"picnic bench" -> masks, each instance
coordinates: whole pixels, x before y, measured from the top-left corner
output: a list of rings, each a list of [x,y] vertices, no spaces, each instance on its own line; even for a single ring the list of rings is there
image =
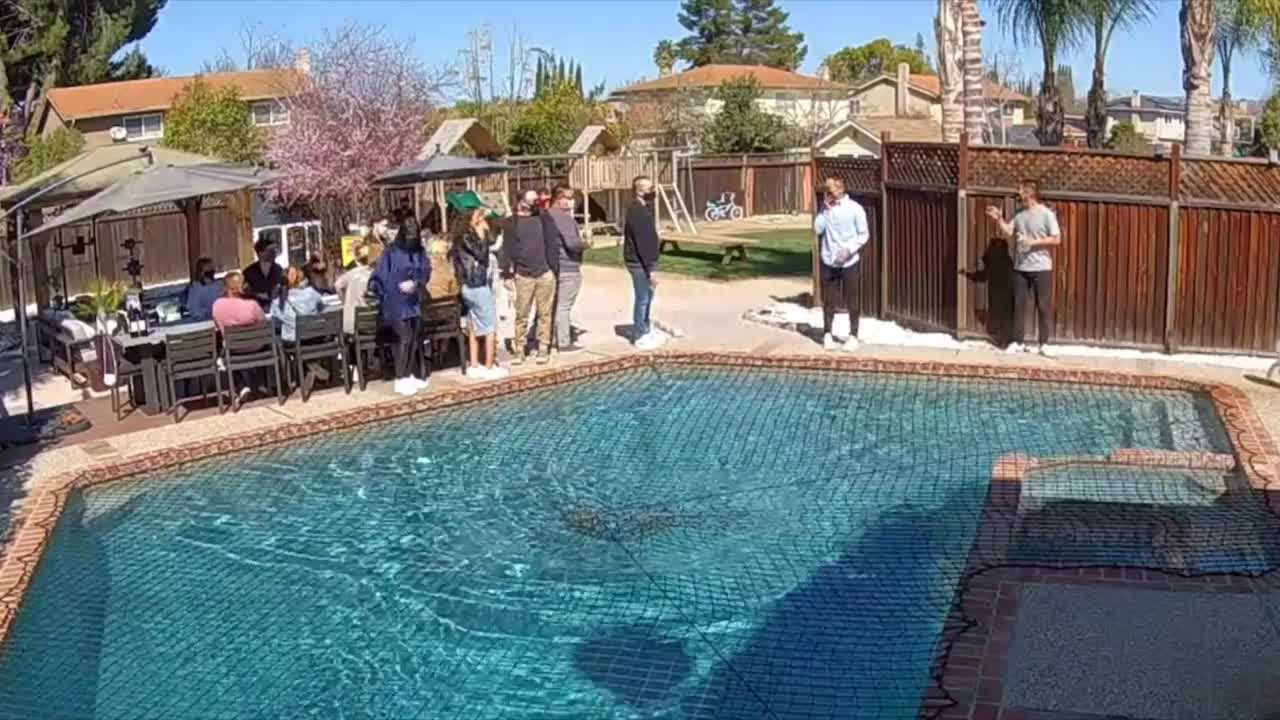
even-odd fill
[[[749,238],[720,235],[708,233],[693,234],[689,233],[665,233],[661,236],[660,245],[660,252],[664,252],[669,249],[679,252],[683,244],[720,248],[722,255],[721,264],[728,264],[736,259],[743,261],[748,260],[747,247],[756,245],[758,241]]]

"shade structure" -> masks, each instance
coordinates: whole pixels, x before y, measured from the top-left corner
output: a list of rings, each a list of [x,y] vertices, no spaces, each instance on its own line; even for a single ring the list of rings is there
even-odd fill
[[[511,170],[508,164],[473,158],[455,156],[436,153],[426,158],[409,163],[379,176],[373,181],[373,185],[405,185],[446,180],[463,179],[501,173]]]
[[[148,166],[218,164],[218,159],[180,151],[161,146],[148,146],[131,143],[119,143],[111,145],[92,148],[29,179],[22,183],[0,188],[0,206],[7,207],[23,202],[30,209],[68,205],[87,198]],[[25,202],[37,193],[40,197],[33,202]]]
[[[208,195],[232,192],[257,187],[274,179],[274,174],[267,170],[237,165],[212,163],[200,165],[175,165],[153,166],[131,174],[33,230],[31,234],[38,234],[110,213],[118,213],[167,202],[179,202]]]

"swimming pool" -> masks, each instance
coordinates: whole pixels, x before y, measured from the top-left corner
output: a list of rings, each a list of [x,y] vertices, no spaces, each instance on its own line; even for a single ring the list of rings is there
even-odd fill
[[[785,718],[915,718],[945,618],[968,557],[996,458],[1014,451],[1044,457],[1106,453],[1122,447],[1229,453],[1225,432],[1207,397],[1189,392],[1013,381],[658,365],[198,463],[156,476],[88,488],[70,496],[0,658],[0,717],[173,718]]]

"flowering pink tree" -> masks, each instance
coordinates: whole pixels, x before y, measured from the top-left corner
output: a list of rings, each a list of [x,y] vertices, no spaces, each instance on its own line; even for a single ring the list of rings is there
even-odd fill
[[[369,183],[373,178],[414,158],[424,141],[423,129],[449,76],[448,70],[432,74],[416,59],[411,42],[392,39],[383,27],[349,24],[335,32],[327,32],[319,46],[298,52],[298,70],[281,100],[289,114],[289,124],[269,140],[265,158],[283,175],[276,188],[277,199],[287,204],[306,204],[319,214],[331,234],[343,231],[347,222],[368,218],[376,196]]]

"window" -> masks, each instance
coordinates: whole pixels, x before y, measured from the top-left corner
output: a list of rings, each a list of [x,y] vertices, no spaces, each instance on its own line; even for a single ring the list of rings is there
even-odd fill
[[[289,112],[277,99],[252,103],[251,107],[253,123],[259,126],[271,126],[289,124]]]
[[[159,138],[163,137],[163,116],[159,113],[129,116],[124,117],[123,122],[127,139],[133,141]]]

